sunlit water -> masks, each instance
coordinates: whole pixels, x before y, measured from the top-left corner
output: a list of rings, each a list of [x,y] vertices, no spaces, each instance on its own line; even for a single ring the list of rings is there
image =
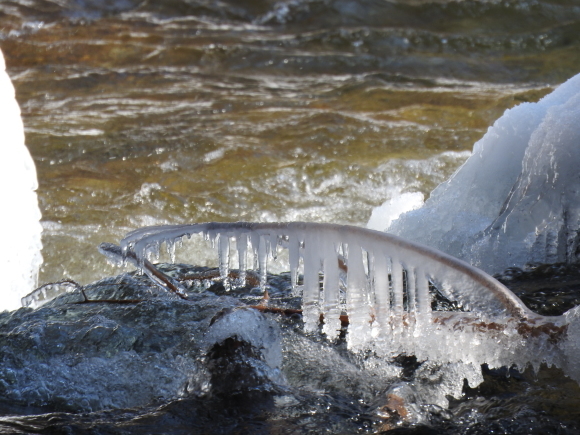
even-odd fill
[[[260,2],[165,2],[161,4],[126,0],[111,2],[14,2],[1,4],[1,44],[23,113],[28,145],[38,167],[45,250],[41,282],[69,277],[85,283],[111,273],[94,248],[102,240],[117,242],[126,231],[144,224],[242,220],[265,221],[302,220],[366,225],[372,209],[400,191],[420,191],[427,194],[463,161],[474,143],[506,108],[524,101],[534,101],[578,70],[578,9],[573,2],[420,2],[408,3],[328,1]]]
[[[19,0],[0,3],[0,44],[21,105],[28,146],[38,168],[40,204],[43,216],[44,261],[40,282],[72,278],[84,284],[116,272],[95,249],[101,241],[118,242],[127,231],[146,224],[216,221],[279,221],[298,220],[366,225],[373,208],[399,193],[420,191],[426,195],[466,159],[473,144],[505,109],[526,101],[535,101],[580,70],[580,8],[575,1],[359,1],[337,0],[251,1],[164,1]],[[189,261],[204,264],[205,257]]]

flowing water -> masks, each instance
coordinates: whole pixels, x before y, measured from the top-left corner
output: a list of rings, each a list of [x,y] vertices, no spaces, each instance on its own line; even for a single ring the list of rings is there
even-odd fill
[[[43,226],[44,261],[40,282],[71,278],[84,284],[116,272],[95,249],[102,241],[118,242],[126,232],[142,225],[215,221],[308,221],[366,225],[373,208],[401,193],[420,192],[426,195],[465,161],[474,143],[505,109],[526,101],[535,101],[580,70],[580,7],[575,0],[486,1],[270,0],[217,1],[201,0],[107,0],[13,0],[0,3],[0,42],[21,108],[28,145],[37,167]],[[205,255],[191,260],[204,265]]]
[[[429,192],[464,160],[476,140],[506,108],[525,101],[534,101],[579,71],[580,9],[574,1],[471,1],[453,2],[319,1],[315,0],[222,2],[177,0],[165,2],[114,0],[104,2],[77,0],[19,0],[0,3],[0,44],[21,105],[28,145],[38,169],[40,201],[44,225],[42,283],[68,277],[85,283],[112,273],[95,248],[102,241],[117,242],[127,231],[146,224],[216,221],[281,221],[298,220],[365,225],[374,207],[400,192]]]

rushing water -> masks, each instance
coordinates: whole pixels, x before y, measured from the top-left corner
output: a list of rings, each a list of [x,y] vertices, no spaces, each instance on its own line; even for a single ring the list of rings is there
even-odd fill
[[[316,0],[223,2],[178,0],[163,2],[117,0],[104,2],[77,0],[61,1],[23,0],[0,3],[0,42],[21,105],[29,148],[37,165],[44,230],[44,266],[39,279],[43,282],[69,277],[85,283],[111,273],[95,248],[102,240],[117,242],[128,230],[146,224],[210,221],[272,221],[301,220],[366,225],[372,209],[399,192],[418,191],[427,194],[465,159],[474,142],[505,109],[523,101],[535,101],[559,83],[578,72],[580,9],[574,1],[474,1],[452,2],[320,1]]]
[[[580,70],[580,6],[573,0],[488,1],[270,0],[215,1],[201,0],[15,0],[0,3],[0,45],[21,106],[28,146],[37,166],[44,235],[42,283],[69,277],[84,283],[115,273],[95,249],[101,241],[117,242],[128,231],[146,224],[216,221],[278,221],[299,220],[366,225],[373,208],[400,192],[429,192],[467,158],[473,144],[505,109],[526,101],[535,101]]]

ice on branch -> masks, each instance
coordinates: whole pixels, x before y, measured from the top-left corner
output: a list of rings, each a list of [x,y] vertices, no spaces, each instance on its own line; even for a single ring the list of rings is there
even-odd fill
[[[231,266],[245,271],[249,264],[255,264],[261,278],[261,287],[267,288],[267,266],[285,256],[293,285],[302,292],[302,310],[305,330],[313,333],[321,330],[331,341],[338,337],[343,319],[348,318],[347,343],[352,351],[369,351],[387,357],[403,354],[416,355],[418,359],[463,366],[460,385],[467,367],[473,384],[481,382],[480,364],[487,363],[490,367],[515,366],[522,368],[530,364],[537,368],[542,362],[561,367],[574,379],[580,380],[580,371],[575,369],[578,350],[575,336],[568,335],[568,327],[578,321],[574,310],[561,317],[543,317],[532,312],[512,293],[494,278],[464,262],[439,251],[381,232],[356,227],[327,224],[301,223],[246,223],[240,222],[148,227],[132,231],[120,243],[125,256],[134,256],[136,262],[146,271],[147,256],[157,253],[163,243],[172,246],[194,234],[203,234],[218,249],[220,275],[227,281]],[[459,311],[436,311],[432,293],[437,291],[460,307]],[[278,255],[283,250],[287,250],[287,255]]]

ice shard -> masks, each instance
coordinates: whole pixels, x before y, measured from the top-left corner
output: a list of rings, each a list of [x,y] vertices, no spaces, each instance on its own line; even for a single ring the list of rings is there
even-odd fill
[[[0,124],[2,156],[0,160],[0,203],[2,207],[0,237],[3,247],[0,251],[0,273],[3,279],[0,297],[0,310],[13,310],[21,307],[21,298],[35,287],[40,266],[42,262],[41,249],[41,236],[42,228],[40,222],[41,215],[35,190],[38,186],[35,165],[25,144],[24,130],[19,107],[15,97],[15,90],[7,73],[3,56],[0,51]]]
[[[422,208],[404,214],[390,225],[388,232],[434,247],[466,261],[490,273],[499,273],[510,267],[522,267],[531,263],[579,262],[580,256],[580,194],[580,178],[577,171],[580,166],[580,74],[567,81],[537,103],[525,103],[506,111],[474,146],[472,155],[451,178],[436,188]]]

